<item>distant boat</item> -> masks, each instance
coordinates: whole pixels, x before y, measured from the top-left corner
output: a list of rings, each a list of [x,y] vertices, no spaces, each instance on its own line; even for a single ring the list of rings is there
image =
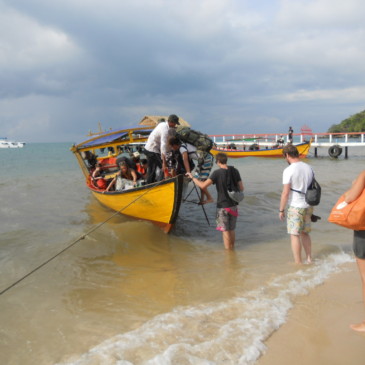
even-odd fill
[[[4,138],[0,138],[0,148],[22,148],[24,147],[26,143],[24,142],[17,142],[9,141],[6,137]]]
[[[118,159],[122,157],[122,153],[131,148],[136,149],[143,147],[151,131],[150,127],[137,128],[96,133],[90,133],[91,138],[72,147],[71,150],[74,154],[85,177],[85,182],[87,187],[98,201],[109,208],[122,214],[139,219],[150,221],[161,228],[164,232],[168,233],[171,229],[176,221],[182,201],[184,187],[186,186],[184,176],[180,175],[147,185],[143,182],[140,186],[120,191],[105,191],[105,188],[100,188],[92,181],[91,176],[97,162],[101,163],[103,167],[102,172],[105,178],[112,178],[119,169],[118,164]]]
[[[262,148],[256,143],[252,145],[246,150],[242,149],[223,148],[216,146],[213,147],[210,152],[214,155],[220,152],[224,152],[230,158],[255,157],[283,157],[282,151],[283,153],[283,145],[275,147],[269,148]],[[295,144],[301,157],[306,157],[310,149],[311,142],[306,142]]]

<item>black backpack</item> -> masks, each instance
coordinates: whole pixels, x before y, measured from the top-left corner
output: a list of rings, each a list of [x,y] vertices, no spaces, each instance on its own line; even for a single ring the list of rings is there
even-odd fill
[[[314,172],[312,170],[313,176],[312,180],[308,187],[306,192],[305,193],[294,189],[291,189],[291,190],[305,195],[305,202],[311,206],[315,206],[319,205],[321,197],[321,187],[319,183],[316,180],[314,176]]]
[[[312,206],[316,206],[320,203],[321,195],[321,187],[313,175],[313,177],[312,181],[307,190],[305,194],[305,200],[307,203],[308,204]]]

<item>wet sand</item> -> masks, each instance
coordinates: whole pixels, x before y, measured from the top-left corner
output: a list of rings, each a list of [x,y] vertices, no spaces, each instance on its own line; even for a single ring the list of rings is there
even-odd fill
[[[309,295],[298,298],[293,309],[289,313],[287,322],[266,341],[267,350],[257,363],[261,365],[280,365],[284,364],[309,365],[319,364],[324,365],[340,365],[344,364],[359,365],[365,364],[365,333],[359,333],[350,329],[349,324],[358,323],[365,319],[365,311],[362,299],[360,278],[355,262],[343,266],[346,270],[334,275],[322,285],[314,289]]]

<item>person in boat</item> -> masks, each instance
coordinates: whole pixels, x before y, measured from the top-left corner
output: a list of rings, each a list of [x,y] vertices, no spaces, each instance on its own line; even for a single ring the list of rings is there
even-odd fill
[[[283,137],[281,134],[280,137],[277,141],[277,144],[280,145],[284,145],[284,141],[285,142]]]
[[[201,181],[193,176],[191,173],[186,173],[193,181],[198,186],[202,189],[207,189],[212,184],[216,185],[217,195],[217,214],[216,219],[217,225],[216,229],[222,232],[222,236],[225,249],[230,250],[234,250],[235,238],[235,230],[238,213],[238,208],[237,210],[238,203],[231,199],[228,194],[228,174],[230,172],[233,180],[232,183],[237,187],[240,192],[243,192],[244,188],[243,183],[238,170],[232,166],[228,166],[227,163],[228,158],[226,153],[218,153],[215,157],[219,169],[215,170],[205,181]]]
[[[141,159],[140,157],[140,153],[137,151],[133,153],[133,162],[135,165],[135,171],[140,174],[140,176],[144,179],[146,178],[147,174],[147,159]]]
[[[98,156],[94,154],[90,151],[85,151],[84,154],[84,159],[87,160],[89,168],[90,169],[94,169],[96,166],[98,160],[97,159]]]
[[[292,143],[293,141],[293,130],[291,126],[289,127],[288,136],[288,143]]]
[[[185,173],[190,173],[194,170],[195,166],[194,161],[198,162],[199,157],[196,152],[197,148],[191,144],[187,143],[182,143],[179,138],[175,137],[169,137],[169,145],[173,151],[178,153],[177,162],[178,160],[177,171],[178,174]],[[210,153],[206,153],[203,163],[199,170],[197,168],[194,172],[194,177],[202,181],[206,181],[209,175],[213,165],[213,157]],[[200,204],[205,204],[213,202],[213,198],[207,189],[201,189]]]
[[[148,164],[147,159],[143,158],[145,159],[141,159],[139,164],[137,168],[137,173],[138,171],[141,175],[143,179],[145,179],[147,178],[147,174]]]
[[[131,162],[133,165],[134,166],[130,165],[128,166],[132,167],[132,168],[137,171],[137,165],[140,164],[140,153],[137,151],[136,151],[131,154]]]
[[[121,156],[116,159],[117,166],[118,165],[119,167],[121,162],[125,162],[129,167],[135,170],[136,170],[136,165],[133,159],[134,158],[129,158],[125,156]],[[133,154],[132,155],[133,157]]]
[[[313,207],[308,204],[305,200],[305,193],[313,178],[313,171],[311,167],[299,159],[299,153],[297,148],[291,144],[287,144],[283,149],[283,155],[289,165],[283,172],[283,187],[280,202],[279,213],[279,217],[282,222],[285,218],[285,209],[288,203],[287,216],[287,231],[290,236],[292,252],[295,264],[302,264],[302,259],[301,254],[302,248],[304,248],[307,263],[311,263],[311,238],[309,234],[311,231],[311,217],[313,213]]]
[[[94,186],[98,187],[100,189],[105,189],[107,186],[107,182],[103,176],[102,175],[102,166],[101,162],[97,162],[94,170],[91,175],[91,178],[93,182]]]
[[[179,174],[185,173],[185,171],[182,166],[183,166],[182,160],[180,155],[178,151],[175,151],[171,149],[166,155],[166,160],[167,170],[165,170],[164,175],[170,177],[174,177],[178,175]]]
[[[114,191],[121,191],[126,185],[127,184],[123,184],[123,179],[129,181],[133,184],[128,186],[133,187],[137,185],[138,176],[135,170],[129,167],[127,163],[125,161],[121,161],[119,165],[120,166],[120,170],[111,181],[106,189],[106,191],[110,191],[113,187],[115,187]]]
[[[166,156],[169,149],[168,142],[169,134],[169,130],[174,129],[180,124],[178,116],[171,114],[166,122],[160,122],[154,129],[149,136],[145,146],[144,152],[146,156],[148,162],[147,177],[147,184],[157,181],[162,180],[163,176],[163,172],[167,170]],[[162,173],[156,173],[159,169]]]

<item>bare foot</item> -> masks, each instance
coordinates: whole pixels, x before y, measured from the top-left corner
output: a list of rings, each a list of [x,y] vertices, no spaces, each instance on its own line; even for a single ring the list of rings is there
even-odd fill
[[[361,332],[365,332],[365,321],[362,321],[364,322],[358,324],[354,324],[350,325],[351,326],[349,327],[355,331]]]
[[[308,257],[306,261],[307,264],[311,264],[312,262],[312,258],[310,257]]]

